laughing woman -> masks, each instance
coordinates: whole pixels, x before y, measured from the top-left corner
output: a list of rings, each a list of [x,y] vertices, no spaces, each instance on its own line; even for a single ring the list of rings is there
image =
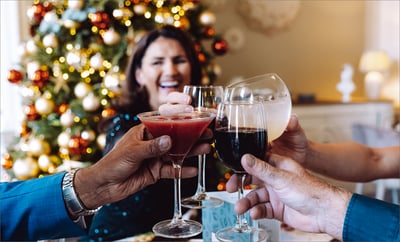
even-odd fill
[[[119,112],[109,123],[105,153],[111,150],[120,137],[130,128],[140,122],[136,115],[141,112],[157,110],[161,104],[165,103],[168,93],[175,91],[182,91],[185,84],[200,85],[201,79],[201,67],[193,44],[188,36],[180,29],[170,26],[165,26],[150,32],[137,43],[135,51],[131,57],[126,73],[126,78],[120,98],[114,100],[113,108]],[[151,231],[153,225],[159,221],[172,218],[173,212],[173,184],[171,180],[161,180],[155,184],[119,202],[104,206],[93,219],[88,238],[82,238],[82,240],[111,241]],[[195,191],[197,180],[193,179],[187,180],[182,180],[182,196],[191,196]],[[195,160],[192,165],[198,165]]]

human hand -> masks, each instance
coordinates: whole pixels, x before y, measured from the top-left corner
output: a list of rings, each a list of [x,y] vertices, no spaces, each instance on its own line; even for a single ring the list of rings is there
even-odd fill
[[[303,165],[306,161],[307,157],[307,153],[309,146],[307,138],[302,128],[299,123],[298,119],[296,115],[292,115],[290,119],[287,127],[283,134],[278,138],[269,144],[271,154],[272,153],[287,156]]]
[[[138,191],[162,178],[174,178],[174,170],[169,162],[163,162],[161,158],[171,147],[171,139],[167,136],[162,136],[154,139],[146,140],[147,133],[143,123],[132,128],[119,140],[111,151],[96,163],[89,167],[77,170],[74,181],[76,191],[83,204],[88,208],[95,208],[102,205],[120,200]],[[190,155],[196,155],[210,152],[210,146],[207,144],[198,144],[191,150]],[[192,177],[198,174],[196,167],[184,167],[182,171],[182,177]],[[212,134],[206,133],[206,138]]]
[[[349,192],[333,186],[312,175],[300,165],[296,162],[288,158],[272,154],[269,158],[268,163],[258,159],[251,155],[247,154],[242,157],[242,164],[248,174],[258,178],[263,184],[263,185],[247,194],[245,198],[242,199],[235,204],[235,212],[241,214],[250,209],[250,216],[254,219],[266,218],[279,220],[294,228],[309,232],[322,232],[327,233],[336,238],[341,239],[345,214],[352,194]],[[227,192],[234,192],[237,188],[237,181],[238,177],[235,175],[227,182]]]

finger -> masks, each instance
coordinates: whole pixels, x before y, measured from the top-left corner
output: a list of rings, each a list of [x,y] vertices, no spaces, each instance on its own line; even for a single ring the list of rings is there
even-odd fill
[[[184,93],[180,92],[172,92],[168,94],[167,98],[167,102],[173,104],[187,104],[187,105],[191,103],[191,97],[188,95]]]
[[[234,192],[236,192],[238,189],[238,177],[235,173],[234,175],[232,175],[229,179],[226,184],[226,190],[231,193]]]
[[[174,168],[170,165],[163,165],[161,168],[160,175],[161,173],[161,178],[174,178],[175,174],[175,172]],[[196,176],[197,174],[198,169],[196,167],[186,166],[188,167],[184,166],[186,167],[182,167],[182,178],[190,178]]]
[[[210,153],[211,149],[211,145],[207,143],[200,143],[202,144],[198,144],[194,145],[188,154],[187,157],[190,157],[203,154],[206,154]]]
[[[168,103],[160,105],[159,110],[160,114],[163,115],[172,115],[177,113],[188,112],[192,112],[194,108],[192,106],[185,104],[175,104]]]

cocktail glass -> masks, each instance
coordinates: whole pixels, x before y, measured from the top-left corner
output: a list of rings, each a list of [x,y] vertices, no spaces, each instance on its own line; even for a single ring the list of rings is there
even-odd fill
[[[180,113],[169,116],[161,115],[159,111],[155,111],[138,114],[139,118],[146,127],[153,137],[158,137],[164,135],[169,135],[172,140],[172,146],[167,155],[170,159],[175,170],[174,185],[174,214],[172,219],[162,221],[153,226],[153,231],[155,235],[167,238],[186,238],[194,236],[202,232],[202,225],[196,221],[190,220],[185,220],[182,218],[181,201],[181,180],[182,164],[188,153],[192,147],[215,117],[215,114],[210,112],[203,112],[199,111]]]

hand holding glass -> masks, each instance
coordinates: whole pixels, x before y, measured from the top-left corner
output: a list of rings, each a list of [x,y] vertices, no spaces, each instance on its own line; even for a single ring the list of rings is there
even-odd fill
[[[249,153],[261,159],[265,159],[265,154],[267,147],[267,140],[266,119],[264,113],[264,107],[262,102],[244,100],[234,100],[236,101],[224,102],[219,105],[216,119],[215,130],[215,145],[218,157],[222,161],[224,165],[230,168],[239,176],[238,193],[239,201],[243,195],[243,184],[245,179],[246,173],[241,164],[241,158],[244,154]],[[230,227],[217,231],[216,238],[222,241],[265,241],[268,236],[267,231],[252,227],[248,223],[244,215],[237,215],[237,220],[234,227]]]

